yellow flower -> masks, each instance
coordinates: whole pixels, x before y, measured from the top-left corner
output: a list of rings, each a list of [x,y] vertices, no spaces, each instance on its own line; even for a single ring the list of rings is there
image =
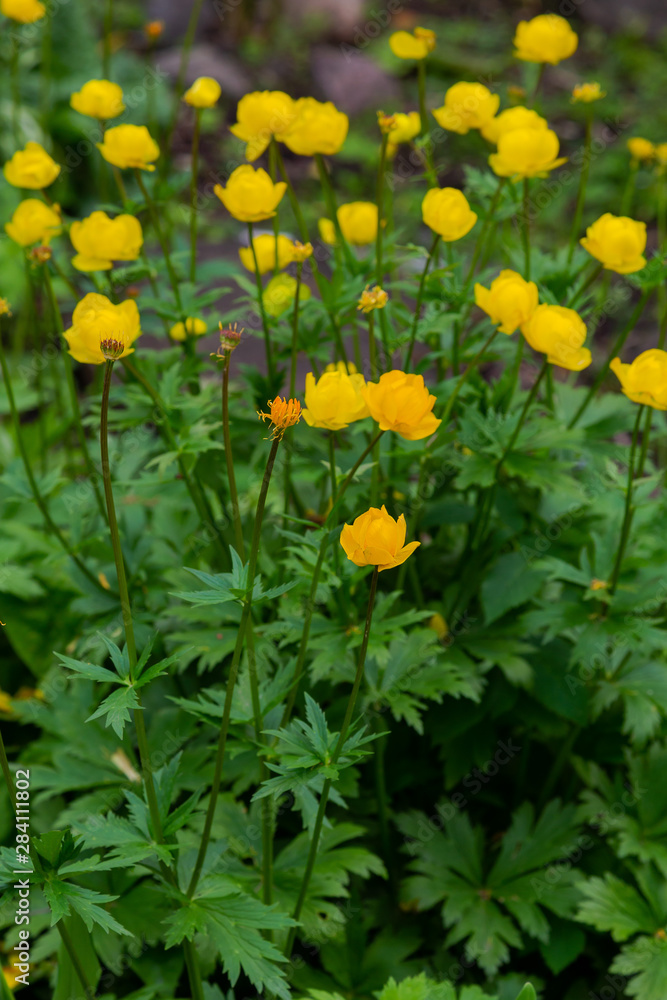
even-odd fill
[[[34,190],[43,189],[53,183],[60,173],[61,167],[53,160],[39,143],[33,142],[28,142],[23,150],[17,151],[9,161],[4,164],[3,171],[5,178],[12,186]]]
[[[433,434],[441,423],[432,412],[436,400],[435,396],[430,394],[421,375],[405,373],[399,370],[393,370],[382,375],[377,383],[368,383],[362,392],[372,417],[383,431],[390,430],[394,431],[407,440],[420,440]]]
[[[333,221],[327,218],[320,218],[318,221],[318,231],[323,242],[334,247],[337,243],[337,238],[336,229]]]
[[[349,125],[349,120],[347,115],[337,110],[332,102],[322,103],[311,97],[305,97],[295,102],[296,116],[289,128],[280,138],[291,151],[299,155],[312,156],[316,154],[331,155],[339,152],[347,136]]]
[[[543,14],[535,17],[529,21],[521,21],[517,26],[514,38],[515,57],[525,61],[555,65],[572,55],[577,49],[578,37],[565,18],[555,14]]]
[[[113,119],[122,113],[125,108],[122,89],[118,84],[102,79],[92,79],[85,83],[79,91],[72,94],[70,98],[70,104],[73,109],[84,115],[101,120]]]
[[[589,586],[592,591],[597,591],[609,588],[608,587],[608,582],[597,578],[593,578]]]
[[[572,94],[571,103],[590,103],[604,98],[607,94],[601,88],[599,83],[595,82],[579,84],[573,88]]]
[[[325,372],[333,372],[338,371],[344,374],[356,374],[358,370],[356,366],[353,362],[346,362],[339,360],[340,361],[330,363],[324,368]]]
[[[208,329],[206,322],[200,318],[192,317],[187,317],[185,322],[179,321],[170,328],[169,333],[170,337],[174,340],[180,342],[184,341],[188,335],[193,336],[200,336],[206,334]]]
[[[152,162],[159,157],[160,153],[159,147],[145,126],[138,126],[130,124],[123,124],[110,129],[105,132],[103,143],[96,144],[104,159],[111,164],[122,169],[135,168],[153,172],[155,168]]]
[[[297,240],[293,245],[293,260],[297,263],[302,263],[314,254],[314,250],[311,242],[307,242],[304,244]]]
[[[103,340],[117,340],[123,344],[122,357],[133,352],[131,345],[141,334],[139,313],[136,303],[132,300],[126,300],[118,305],[113,304],[106,296],[95,293],[89,293],[76,305],[72,318],[72,325],[64,334],[71,356],[81,363],[101,364],[106,360],[100,346]]]
[[[95,211],[85,220],[72,222],[70,233],[70,239],[78,254],[71,260],[73,265],[78,271],[87,272],[110,269],[113,265],[113,261],[133,261],[138,259],[143,243],[143,236],[141,224],[134,216],[124,214],[112,219],[103,211]]]
[[[634,160],[641,161],[646,161],[652,159],[655,154],[655,148],[653,143],[646,139],[639,137],[634,137],[627,140],[627,147]]]
[[[389,138],[387,146],[387,154],[391,156],[395,155],[398,146],[409,142],[418,135],[421,129],[421,118],[418,111],[412,111],[407,113],[396,113],[391,116],[393,120],[393,124],[388,134]]]
[[[527,323],[522,326],[522,332],[526,340],[533,349],[546,355],[549,363],[577,372],[589,366],[592,360],[591,352],[582,346],[586,338],[586,326],[576,311],[557,305],[542,304],[538,306]]]
[[[579,241],[588,253],[603,264],[604,268],[620,274],[629,274],[640,270],[647,264],[644,255],[647,239],[646,224],[627,217],[617,217],[608,212],[587,228],[586,236]]]
[[[667,143],[659,143],[654,148],[655,157],[659,165],[664,167],[667,163]]]
[[[200,109],[213,107],[219,99],[221,94],[221,86],[216,80],[210,77],[198,77],[182,97],[183,101],[193,107]]]
[[[533,110],[522,106],[517,106],[503,111],[482,126],[481,133],[485,139],[497,145],[500,136],[517,129],[529,129],[544,130],[548,128],[548,122]]]
[[[266,313],[276,318],[289,309],[295,300],[297,284],[296,278],[288,274],[275,275],[269,282],[263,293],[263,302]],[[311,297],[311,291],[303,282],[300,286],[299,296],[301,303]]]
[[[233,217],[240,221],[249,222],[257,222],[273,217],[286,189],[286,183],[282,182],[274,183],[267,172],[261,168],[256,169],[249,165],[242,165],[232,172],[224,188],[219,184],[215,185],[214,192]]]
[[[538,306],[538,291],[536,283],[527,281],[517,272],[507,269],[501,271],[488,290],[480,284],[475,284],[474,289],[475,302],[490,318],[492,322],[498,324],[501,332],[510,335],[529,320]]]
[[[43,18],[46,12],[46,6],[38,0],[0,0],[0,12],[7,17],[24,24],[33,23]]]
[[[378,217],[378,209],[376,203],[361,201],[341,204],[337,210],[338,220],[342,234],[347,242],[359,246],[367,245],[373,243],[377,237]]]
[[[24,247],[36,244],[48,245],[51,239],[59,234],[61,230],[61,220],[57,205],[52,207],[39,199],[28,198],[21,202],[14,212],[11,221],[5,224],[4,228],[10,238],[19,245]]]
[[[239,101],[237,109],[237,121],[229,130],[237,137],[246,142],[245,156],[250,162],[254,161],[264,152],[273,136],[280,139],[293,123],[296,116],[295,101],[282,91],[265,91],[247,94]]]
[[[325,371],[317,381],[311,372],[306,375],[304,420],[310,426],[325,428],[332,431],[343,429],[353,422],[369,416],[369,411],[362,394],[365,383],[363,375],[356,373],[351,374],[337,369],[333,371]]]
[[[667,352],[660,349],[650,349],[643,352],[630,364],[623,364],[618,356],[610,363],[610,368],[618,377],[624,394],[634,402],[647,405],[659,410],[667,410]]]
[[[156,40],[163,34],[165,26],[163,20],[152,20],[154,21],[147,22],[144,27],[144,31],[147,38],[152,41]]]
[[[0,297],[0,316],[12,316],[11,306],[8,300],[4,298]]]
[[[495,173],[501,177],[521,178],[543,176],[565,162],[567,158],[558,158],[559,140],[555,133],[548,129],[519,128],[505,133],[499,137],[497,152],[489,156],[488,161]]]
[[[449,635],[449,631],[447,623],[443,616],[439,613],[436,612],[429,621],[427,627],[436,632],[438,637],[442,642]]]
[[[358,302],[357,309],[365,313],[369,313],[374,310],[384,308],[389,298],[388,293],[376,284],[371,290],[369,286],[366,286]]]
[[[297,400],[277,397],[267,402],[270,412],[257,411],[259,418],[264,421],[269,420],[272,427],[271,439],[282,438],[286,429],[297,424],[301,416],[301,403]]]
[[[432,111],[437,122],[444,129],[465,135],[472,128],[481,128],[495,116],[500,102],[499,96],[491,93],[484,85],[478,83],[460,82],[455,84],[446,91],[443,107]]]
[[[403,30],[395,32],[389,37],[389,44],[392,51],[398,58],[420,60],[426,58],[435,47],[436,41],[436,34],[431,30],[420,27],[416,27],[412,33]]]
[[[275,270],[276,256],[276,237],[271,234],[262,234],[253,238],[252,242],[257,258],[259,273],[263,274]],[[278,262],[278,268],[282,270],[295,260],[295,248],[293,243],[287,236],[279,235],[277,240]],[[251,247],[244,247],[239,249],[239,255],[242,265],[252,273],[256,271]]]
[[[471,209],[465,196],[460,190],[453,188],[435,188],[428,190],[422,202],[422,215],[424,223],[437,233],[447,242],[455,241],[466,235],[474,226],[478,217]]]
[[[344,524],[340,537],[340,542],[348,559],[358,566],[377,566],[379,572],[401,565],[421,543],[416,540],[405,545],[406,527],[405,517],[402,513],[397,520],[390,516],[383,505],[381,509],[371,507],[368,511],[356,518],[352,525]]]

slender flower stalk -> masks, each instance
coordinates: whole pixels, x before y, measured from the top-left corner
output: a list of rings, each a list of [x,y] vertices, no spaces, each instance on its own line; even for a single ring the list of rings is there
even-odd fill
[[[586,110],[586,120],[583,159],[571,234],[567,260],[568,266],[571,262],[581,228],[587,183],[590,166],[591,155],[592,123],[593,113],[590,105]]]
[[[20,104],[21,106],[19,75],[19,47],[18,34],[15,29],[11,34],[12,38],[11,46],[10,65],[10,82],[12,98],[12,129],[15,146],[18,148],[20,144],[21,131],[20,126]]]
[[[624,514],[619,543],[607,592],[612,597],[616,590],[626,547],[629,539],[634,510],[632,503],[635,468],[635,459],[642,416],[644,409],[644,405],[639,405],[637,415],[634,426],[628,464],[628,473]],[[643,472],[643,460],[641,463]]]
[[[354,682],[349,696],[345,714],[337,742],[331,757],[330,767],[335,768],[347,738],[363,676],[373,613],[379,572],[376,565],[372,574],[364,632],[359,654]],[[326,778],[322,789],[308,856],[297,902],[292,916],[295,921],[299,920],[307,895],[309,885],[314,868],[329,795],[333,783],[331,778]],[[291,955],[296,935],[296,925],[290,929],[286,943],[285,954],[288,959]]]
[[[621,201],[620,216],[629,216],[632,208],[632,204],[635,191],[637,175],[639,168],[639,161],[632,157],[625,187]]]
[[[375,337],[374,320],[374,311],[370,310],[367,315],[368,327],[369,366],[370,368],[370,380],[375,381],[379,376],[377,357],[377,350]]]
[[[405,363],[405,370],[409,371],[419,321],[426,279],[433,258],[440,241],[440,234],[435,234],[420,280],[414,309],[415,308],[413,321]]]
[[[264,304],[262,280],[259,268],[258,260],[253,238],[253,223],[248,222],[248,230],[249,244],[252,252],[257,292],[258,305],[260,313],[265,345],[265,355],[267,367],[267,374],[272,390],[276,379],[276,373],[268,321]]]
[[[384,132],[382,138],[377,178],[377,187],[376,196],[378,211],[376,242],[376,277],[377,285],[382,288],[384,283],[383,242],[386,223],[385,208],[385,179],[387,152],[389,134]],[[388,344],[389,338],[387,317],[383,308],[379,317],[386,364],[388,363]]]
[[[296,396],[296,376],[298,356],[298,340],[300,296],[303,265],[303,261],[299,260],[297,264],[296,283],[294,304],[292,312],[292,332],[291,347],[289,393],[290,399]],[[291,450],[289,446],[285,454],[284,467],[284,513],[287,517],[292,494],[291,477]],[[284,521],[285,527],[288,522]]]
[[[423,147],[425,160],[425,165],[428,183],[430,188],[438,186],[437,174],[434,166],[432,142],[429,133],[429,120],[426,105],[426,68],[424,59],[420,59],[417,64],[418,76],[418,96],[421,126],[419,135],[423,138],[424,143]]]
[[[355,269],[356,261],[348,243],[343,234],[340,225],[335,196],[328,170],[322,154],[316,153],[315,160],[328,212],[331,217],[336,233],[336,239],[343,252],[347,264],[351,271]]]
[[[199,147],[201,123],[201,109],[196,108],[192,142],[190,200],[190,280],[193,285],[196,281],[197,237],[197,188],[199,164]]]
[[[530,198],[529,179],[524,177],[523,184],[523,207],[522,230],[522,237],[524,252],[524,273],[523,277],[528,281],[530,280],[531,270],[530,222]]]
[[[178,279],[172,263],[168,246],[159,219],[155,204],[146,187],[140,169],[135,168],[134,173],[148,210],[154,230],[160,244],[165,261],[170,282],[178,310],[183,313]],[[182,315],[181,320],[185,321],[186,316]]]
[[[224,447],[233,523],[236,550],[241,559],[245,561],[245,549],[241,519],[232,448],[229,418],[229,375],[231,360],[231,351],[227,351],[223,366],[222,383],[222,414]]]
[[[276,184],[278,173],[277,148],[277,144],[274,136],[272,135],[268,150],[269,167],[269,171],[272,182]],[[279,258],[278,249],[280,229],[279,210],[278,206],[273,217],[274,249],[275,258],[274,263],[274,275],[279,274]]]
[[[460,375],[453,391],[447,402],[442,415],[442,422],[441,427],[446,428],[447,423],[451,414],[455,403],[461,390],[469,377],[477,367],[484,354],[495,338],[498,332],[498,327],[494,327],[494,329],[484,342],[482,346],[471,360],[466,367],[464,372]]]
[[[574,293],[572,298],[567,304],[567,308],[574,308],[575,305],[589,288],[596,281],[603,269],[603,264],[594,264],[590,270],[589,274],[585,280]]]
[[[74,943],[65,925],[64,920],[62,918],[55,924],[58,932],[82,987],[83,991],[84,1000],[93,1000],[95,993],[77,953]]]
[[[512,450],[517,440],[529,411],[537,395],[538,390],[541,383],[548,371],[549,363],[545,357],[539,372],[526,399],[518,420],[510,439],[496,465],[495,472],[495,479],[497,482],[500,471],[505,461]]]
[[[335,444],[335,433],[329,430],[328,437],[329,463],[329,467],[331,490],[331,503],[332,507],[336,503],[337,495],[337,480],[336,467]]]
[[[193,0],[191,11],[181,50],[181,56],[178,74],[174,90],[174,95],[171,113],[163,145],[165,154],[161,169],[161,175],[165,176],[169,163],[169,156],[171,148],[171,143],[176,122],[193,44],[204,0]]]

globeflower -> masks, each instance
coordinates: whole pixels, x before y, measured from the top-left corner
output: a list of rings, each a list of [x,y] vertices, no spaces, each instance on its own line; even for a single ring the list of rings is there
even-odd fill
[[[477,282],[474,287],[474,295],[477,306],[487,313],[493,323],[497,324],[500,331],[508,335],[513,333],[530,319],[538,305],[538,289],[536,283],[527,281],[517,272],[507,269],[501,271],[498,277],[491,283],[489,290]]]
[[[470,129],[480,129],[496,115],[500,101],[499,96],[491,93],[484,85],[478,83],[460,82],[455,84],[446,91],[443,107],[432,111],[437,122],[443,129],[466,135]]]
[[[264,421],[269,420],[272,431],[271,435],[272,439],[281,439],[288,428],[297,424],[301,416],[301,403],[297,400],[277,397],[268,401],[269,412],[257,411],[259,418]]]
[[[392,124],[388,131],[387,155],[391,157],[395,155],[399,145],[411,142],[420,133],[421,127],[421,117],[418,111],[412,111],[407,113],[396,113],[391,116],[392,120]]]
[[[378,209],[376,203],[359,201],[340,205],[337,211],[338,222],[343,236],[349,243],[359,246],[367,245],[373,243],[377,237],[378,217]],[[335,226],[331,220],[323,219],[318,223],[321,236],[324,241],[333,245],[337,242]]]
[[[277,247],[277,267],[281,270],[287,267],[295,258],[295,249],[294,244],[288,237],[281,234],[277,238],[271,234],[262,234],[253,238],[251,247],[243,247],[239,249],[239,255],[242,265],[251,273],[255,273],[255,265],[253,255],[253,246],[257,260],[259,273],[263,274],[274,270],[276,266],[276,245]]]
[[[268,283],[263,293],[263,303],[266,314],[276,318],[290,308],[296,298],[297,279],[290,274],[280,274],[273,277]],[[299,287],[299,293],[300,301],[304,301],[312,297],[308,286],[302,283]]]
[[[11,219],[4,227],[9,237],[20,246],[25,247],[35,244],[48,245],[51,239],[59,234],[61,230],[61,218],[59,213],[58,206],[51,206],[40,200],[30,198],[22,201],[16,209]]]
[[[334,431],[344,429],[351,423],[369,416],[368,407],[362,395],[365,382],[363,375],[356,373],[351,374],[337,369],[333,371],[325,371],[317,381],[312,373],[306,374],[305,391],[305,408],[303,412],[303,418],[308,425]]]
[[[96,144],[104,159],[111,164],[122,169],[140,169],[153,172],[155,169],[153,163],[160,155],[159,147],[145,126],[141,125],[123,124],[110,129],[105,132],[103,142]]]
[[[23,150],[16,151],[11,159],[4,164],[3,171],[5,178],[12,186],[34,190],[40,190],[47,187],[53,183],[60,173],[61,168],[49,155],[40,144],[32,141],[27,143]]]
[[[574,371],[582,370],[591,364],[592,358],[590,350],[583,347],[586,337],[586,326],[576,311],[557,305],[542,304],[537,307],[528,321],[522,327],[522,332],[526,340],[533,349],[546,355],[549,363]]]
[[[347,136],[349,125],[348,116],[338,110],[332,102],[322,103],[311,97],[305,97],[295,102],[295,116],[289,129],[279,137],[291,151],[299,155],[312,156],[317,154],[332,155],[339,152]]]
[[[412,33],[404,30],[394,32],[389,39],[389,43],[391,50],[398,58],[418,60],[424,59],[435,48],[436,36],[432,30],[416,26]]]
[[[33,23],[44,17],[46,10],[45,5],[37,0],[0,0],[0,13],[20,23],[25,24]]]
[[[216,80],[210,77],[200,77],[195,80],[191,86],[184,94],[182,98],[184,102],[197,109],[211,108],[216,104],[220,97],[221,93],[221,86]]]
[[[126,356],[135,350],[130,346],[141,335],[139,311],[134,300],[126,300],[118,305],[112,303],[106,296],[95,293],[89,293],[76,305],[72,318],[72,326],[63,333],[69,347],[69,354],[81,363],[103,364],[106,359],[100,345],[102,341],[116,341],[122,345],[122,351],[118,356]]]
[[[659,410],[667,411],[667,352],[660,349],[650,349],[643,352],[630,364],[623,364],[618,356],[610,363],[610,369],[617,375],[624,393],[628,398],[637,403],[647,405]]]
[[[132,215],[124,214],[112,219],[103,211],[96,211],[84,220],[73,222],[70,229],[70,238],[77,254],[72,260],[73,265],[78,271],[87,272],[110,269],[113,265],[113,261],[133,261],[138,259],[143,245],[143,234],[140,222]]]
[[[555,65],[569,57],[576,51],[578,44],[578,37],[565,18],[555,14],[543,14],[535,17],[529,21],[521,21],[517,26],[514,38],[514,57],[525,61]]]
[[[240,99],[237,108],[237,122],[229,128],[236,137],[246,142],[245,158],[253,162],[264,152],[273,136],[280,140],[296,118],[296,102],[283,91],[251,92]]]
[[[430,394],[421,375],[405,373],[399,370],[393,370],[382,375],[377,383],[368,383],[361,392],[372,417],[383,431],[392,430],[407,440],[419,440],[432,435],[441,423],[432,412],[436,400],[435,396]]]
[[[653,143],[646,139],[639,137],[634,137],[627,140],[627,147],[633,159],[638,162],[647,161],[653,158],[655,154],[655,147]]]
[[[548,129],[520,128],[507,132],[499,137],[497,152],[489,156],[488,160],[491,167],[498,176],[517,179],[544,176],[550,171],[566,162],[566,158],[558,158],[559,140],[555,133]]]
[[[257,222],[273,217],[276,213],[276,209],[283,196],[287,186],[284,182],[274,183],[268,173],[261,168],[256,169],[246,164],[235,169],[229,178],[225,187],[216,184],[213,191],[233,217],[240,221],[249,222]]]
[[[125,108],[122,89],[118,84],[104,79],[92,79],[85,83],[79,91],[73,93],[70,98],[70,104],[73,109],[84,115],[101,120],[110,120],[120,115]]]
[[[427,192],[422,202],[422,215],[424,223],[447,242],[455,241],[466,235],[474,226],[478,217],[471,209],[465,195],[460,190],[453,188],[433,188]]]
[[[390,516],[384,505],[380,509],[371,507],[368,511],[356,518],[352,525],[344,524],[340,537],[340,543],[348,559],[358,566],[376,566],[379,572],[393,568],[405,562],[420,544],[418,540],[405,544],[406,530],[405,516],[401,514],[397,520]]]
[[[201,336],[207,333],[208,329],[206,322],[200,318],[194,317],[189,317],[184,321],[179,321],[170,328],[169,334],[172,339],[179,342],[185,341],[187,336]]]
[[[606,97],[606,92],[602,90],[599,83],[595,82],[591,82],[575,86],[572,92],[571,103],[591,103]]]
[[[483,137],[488,141],[497,144],[501,136],[516,129],[528,129],[545,130],[549,127],[546,120],[533,110],[520,105],[505,110],[484,124],[480,130]]]
[[[388,293],[376,284],[372,289],[367,285],[362,293],[356,309],[366,314],[378,309],[384,308],[389,298]]]
[[[629,274],[640,270],[647,264],[644,255],[647,239],[646,224],[627,217],[617,217],[608,212],[587,228],[586,236],[579,241],[588,253],[603,264],[604,268],[620,274]]]

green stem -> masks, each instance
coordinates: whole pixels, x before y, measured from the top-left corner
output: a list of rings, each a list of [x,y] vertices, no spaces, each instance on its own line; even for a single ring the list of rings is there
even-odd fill
[[[331,503],[332,507],[336,503],[337,495],[336,457],[335,456],[335,437],[333,431],[329,431],[328,436],[329,462],[329,466],[331,489]]]
[[[299,310],[301,283],[303,266],[303,262],[299,261],[297,265],[296,274],[296,283],[294,305],[292,315],[292,329],[289,398],[295,398],[296,388],[296,374],[298,354],[298,338]]]
[[[111,80],[111,38],[113,27],[113,0],[106,0],[104,12],[103,36],[103,79]]]
[[[620,572],[627,543],[629,538],[632,519],[634,511],[632,506],[635,460],[638,438],[644,406],[639,405],[632,436],[632,440],[628,464],[628,472],[626,494],[624,513],[619,544],[607,592],[609,596],[613,596],[617,587]]]
[[[529,180],[526,176],[523,181],[523,208],[522,231],[522,236],[524,251],[524,278],[528,281],[530,280],[531,268],[530,226],[529,212],[530,208],[529,191]]]
[[[56,927],[81,985],[86,1000],[93,1000],[95,993],[88,979],[82,964],[79,959],[72,939],[64,924],[63,918],[57,922]]]
[[[536,397],[539,386],[546,374],[548,369],[549,363],[546,357],[545,357],[537,377],[527,397],[514,430],[507,445],[504,450],[496,466],[495,473],[495,479],[497,480],[501,469],[506,459],[512,450],[516,442],[532,404]]]
[[[191,207],[190,224],[190,282],[195,285],[196,280],[197,236],[197,191],[199,160],[199,146],[201,122],[201,109],[197,108],[195,112],[195,119],[192,142],[192,154],[190,196]]]
[[[388,134],[383,134],[378,168],[376,197],[378,209],[378,214],[376,240],[376,279],[378,286],[383,287],[384,281],[383,248],[383,242],[385,223],[384,183],[385,177],[387,147],[389,138]],[[386,315],[384,309],[381,309],[379,318],[385,359],[383,367],[389,364],[389,341]]]
[[[152,224],[161,247],[165,261],[170,282],[174,295],[177,307],[182,316],[183,323],[185,322],[178,281],[171,259],[168,246],[161,226],[155,204],[148,192],[139,168],[135,168],[134,173],[148,209]]]
[[[186,938],[182,942],[188,977],[192,994],[192,1000],[204,1000],[204,994],[198,958],[194,943]]]
[[[440,241],[440,235],[436,233],[433,240],[420,280],[415,305],[415,309],[413,321],[405,363],[405,371],[409,370],[419,321],[423,297],[426,278],[434,255]]]
[[[448,400],[442,415],[442,427],[445,428],[452,411],[455,402],[461,390],[469,377],[476,368],[483,355],[491,344],[498,332],[498,327],[495,327],[482,346],[469,363],[464,371],[459,377],[453,392]]]
[[[431,188],[438,186],[438,181],[433,159],[433,152],[431,140],[429,134],[429,120],[426,105],[426,73],[425,60],[422,59],[417,62],[418,80],[418,95],[420,115],[420,136],[424,138],[424,154],[426,162],[426,171],[428,183]]]
[[[567,261],[569,267],[573,256],[582,221],[586,189],[590,165],[592,130],[592,112],[589,108],[586,113],[586,119],[584,149],[584,157],[581,172],[568,254]]]
[[[335,196],[329,173],[322,154],[316,153],[315,159],[328,212],[332,219],[336,234],[337,241],[342,250],[349,268],[354,271],[357,263],[348,243],[341,230]]]
[[[633,197],[635,192],[636,180],[639,168],[639,162],[633,158],[630,164],[630,168],[626,184],[623,193],[620,210],[620,216],[627,217],[631,210]]]
[[[374,311],[370,310],[367,315],[368,325],[369,364],[370,368],[370,378],[374,382],[378,377],[377,353],[374,326]]]
[[[572,309],[579,300],[599,276],[603,269],[603,264],[596,263],[593,267],[588,276],[578,289],[576,289],[572,298],[567,304],[567,307]]]
[[[171,142],[177,118],[192,47],[194,40],[199,19],[203,5],[203,0],[193,0],[191,12],[181,50],[181,56],[178,74],[175,87],[171,114],[163,145],[165,155],[164,160],[163,173],[165,172],[168,164]]]
[[[268,149],[269,167],[269,171],[272,182],[276,183],[278,171],[277,158],[277,143],[273,134],[272,134]],[[272,220],[274,239],[274,252],[275,256],[274,267],[274,275],[279,274],[279,253],[278,253],[280,229],[279,209],[278,206]]]
[[[505,412],[509,412],[517,386],[519,382],[519,378],[525,343],[523,335],[519,334],[514,360],[510,376],[510,382]]]
[[[257,255],[253,237],[253,222],[247,222],[248,229],[249,241],[254,263],[254,271],[257,291],[258,305],[261,317],[265,346],[265,354],[267,366],[267,375],[273,391],[273,387],[276,381],[276,374],[273,356],[269,326],[264,304],[262,279],[260,273]]]
[[[330,767],[335,768],[346,740],[363,677],[378,579],[378,569],[376,565],[372,574],[364,633],[359,654],[355,679],[349,696],[344,718],[336,745],[331,758]],[[322,789],[307,861],[297,902],[292,916],[295,921],[299,920],[306,898],[310,881],[315,864],[319,842],[330,791],[332,786],[332,779],[327,778]],[[296,927],[292,927],[289,932],[285,951],[286,958],[290,959],[296,935]]]
[[[19,45],[16,28],[16,25],[12,35],[10,62],[10,73],[12,101],[12,131],[16,148],[20,145],[21,132],[20,127],[20,107],[21,101],[20,96],[19,73]]]
[[[235,541],[237,552],[241,559],[245,561],[245,550],[234,464],[229,419],[229,373],[231,361],[231,351],[228,351],[224,362],[222,382],[222,411],[223,435],[230,499],[234,528]]]

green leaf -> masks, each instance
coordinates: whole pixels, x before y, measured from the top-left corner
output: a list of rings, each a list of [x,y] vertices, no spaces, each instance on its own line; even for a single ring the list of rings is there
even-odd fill
[[[484,577],[481,590],[481,597],[487,626],[495,621],[508,611],[525,603],[539,592],[548,575],[546,569],[538,569],[529,567],[520,552],[512,552],[501,556]]]
[[[72,910],[79,914],[89,931],[96,924],[108,932],[113,931],[122,935],[133,936],[103,908],[102,904],[114,901],[118,896],[104,894],[70,883],[55,879],[51,879],[44,883],[43,891],[51,912],[51,927],[60,920],[71,915]]]
[[[637,890],[610,873],[606,873],[604,877],[593,877],[581,884],[580,888],[585,898],[577,914],[577,920],[593,925],[597,930],[610,932],[615,941],[624,941],[637,932],[653,933],[659,929],[656,918]]]
[[[611,972],[631,977],[623,986],[625,994],[638,1000],[663,1000],[667,995],[667,940],[642,936],[624,947],[611,965]]]
[[[76,956],[91,987],[95,991],[101,975],[101,968],[89,932],[81,919],[76,913],[69,917],[63,918],[63,922],[69,934],[70,939],[75,942]],[[53,995],[53,1000],[70,1000],[81,995],[81,983],[66,947],[62,941],[59,945],[57,957],[57,974],[56,985]]]
[[[119,737],[122,738],[126,723],[130,721],[130,711],[141,710],[138,697],[134,688],[129,686],[123,686],[104,699],[97,710],[85,721],[89,721],[105,716],[105,727],[111,726]]]
[[[119,683],[119,676],[106,668],[90,663],[70,658],[70,657],[56,652],[55,655],[61,663],[70,670],[89,680],[117,684]]]

